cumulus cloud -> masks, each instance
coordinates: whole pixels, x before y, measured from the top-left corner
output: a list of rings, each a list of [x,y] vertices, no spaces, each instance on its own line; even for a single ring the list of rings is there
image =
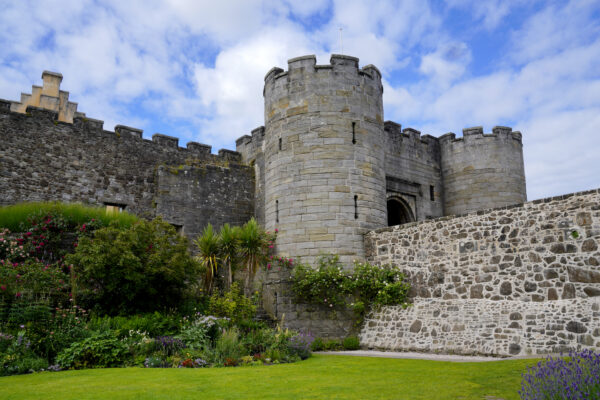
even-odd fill
[[[342,52],[338,29],[343,28],[343,53],[358,56],[362,65],[374,64],[383,72],[385,117],[436,135],[474,125],[508,125],[523,131],[529,198],[534,198],[599,186],[600,167],[594,158],[599,149],[596,140],[600,111],[600,6],[593,0],[552,1],[448,0],[443,4],[416,0],[367,2],[359,0],[318,0],[307,2],[264,0],[231,0],[223,2],[181,0],[159,1],[28,0],[4,3],[0,15],[0,98],[16,99],[33,84],[39,84],[41,71],[48,69],[64,73],[63,87],[90,117],[104,119],[107,130],[119,122],[144,129],[148,136],[157,131],[180,137],[182,144],[192,139],[219,147],[233,148],[235,139],[263,123],[263,76],[272,66],[287,67],[286,59],[305,54],[317,54],[319,64],[328,62],[330,53]],[[480,57],[482,35],[493,40],[496,48],[485,48],[486,54]]]

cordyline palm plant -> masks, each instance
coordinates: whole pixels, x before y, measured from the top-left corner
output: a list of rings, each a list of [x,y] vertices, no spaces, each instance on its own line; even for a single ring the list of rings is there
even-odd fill
[[[215,234],[212,225],[209,223],[204,229],[202,235],[196,238],[194,242],[198,248],[199,252],[197,258],[205,270],[205,277],[204,282],[207,293],[211,293],[215,278],[217,274],[219,251],[219,236]]]
[[[233,276],[233,270],[235,269],[236,263],[238,257],[240,228],[238,227],[232,227],[228,224],[224,224],[221,229],[219,235],[219,250],[221,262],[227,269],[227,288],[231,288]]]
[[[260,227],[254,217],[241,228],[239,233],[240,247],[240,251],[243,263],[247,269],[246,282],[246,290],[248,294],[252,291],[250,285],[260,265],[266,261],[269,247],[274,239]]]

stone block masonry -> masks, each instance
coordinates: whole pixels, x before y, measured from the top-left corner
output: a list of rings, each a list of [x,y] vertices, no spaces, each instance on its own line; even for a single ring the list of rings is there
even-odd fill
[[[600,189],[530,202],[523,205],[483,211],[458,217],[450,217],[378,230],[367,234],[365,244],[368,261],[381,264],[393,263],[403,270],[412,283],[411,295],[414,304],[406,310],[395,307],[385,308],[369,316],[361,333],[361,341],[365,346],[393,350],[437,351],[464,354],[478,353],[503,355],[526,354],[540,354],[578,348],[600,348]]]
[[[143,139],[141,130],[120,125],[116,126],[114,132],[104,130],[102,121],[76,116],[72,123],[58,121],[58,112],[29,106],[26,113],[11,111],[10,102],[0,100],[0,205],[9,205],[21,202],[40,201],[78,202],[95,205],[117,205],[137,215],[151,218],[160,214],[168,222],[183,228],[183,232],[192,237],[208,222],[218,227],[224,223],[240,224],[252,218],[254,205],[254,170],[241,164],[241,154],[227,150],[221,150],[218,155],[212,155],[210,146],[191,142],[184,148],[179,147],[177,138],[155,133],[151,141]],[[174,173],[163,174],[161,167]]]

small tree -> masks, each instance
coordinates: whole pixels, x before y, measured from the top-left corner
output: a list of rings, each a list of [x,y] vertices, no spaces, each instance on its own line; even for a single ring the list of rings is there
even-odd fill
[[[239,227],[232,227],[228,224],[224,224],[221,229],[219,235],[219,251],[222,263],[227,269],[227,289],[231,288],[235,267],[237,263],[240,240],[239,239],[240,231]]]
[[[264,231],[258,224],[254,218],[253,218],[240,229],[239,237],[240,239],[240,251],[243,264],[247,268],[246,283],[246,292],[250,294],[251,288],[251,284],[259,267],[267,261],[268,254],[274,240],[274,236]]]
[[[177,307],[182,299],[185,287],[197,277],[198,265],[188,252],[188,243],[186,238],[176,233],[173,227],[158,218],[152,221],[140,221],[126,229],[121,229],[112,223],[109,227],[96,230],[92,238],[84,236],[80,239],[76,252],[66,257],[66,263],[72,265],[74,296],[79,303],[107,314],[132,313],[156,310],[158,305],[166,309]]]
[[[207,293],[210,294],[212,290],[215,278],[217,276],[219,252],[219,236],[215,234],[212,225],[209,223],[204,229],[202,235],[197,238],[194,242],[198,248],[199,252],[197,258],[204,270],[204,282]]]

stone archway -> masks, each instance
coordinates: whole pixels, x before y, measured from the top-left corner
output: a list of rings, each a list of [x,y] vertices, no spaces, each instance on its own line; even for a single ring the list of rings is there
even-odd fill
[[[409,206],[403,199],[396,197],[392,197],[387,200],[388,226],[392,226],[404,224],[415,220],[412,212]]]

